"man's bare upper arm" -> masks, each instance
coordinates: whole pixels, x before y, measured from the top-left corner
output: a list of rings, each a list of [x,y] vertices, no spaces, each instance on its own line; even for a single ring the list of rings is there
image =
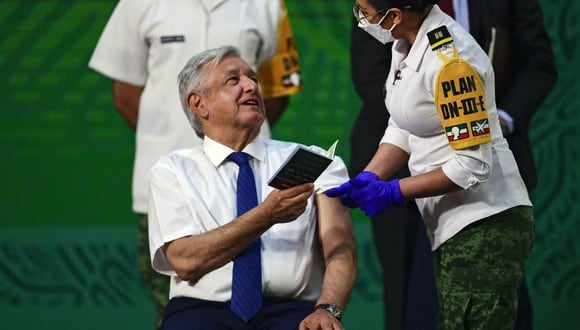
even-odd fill
[[[120,114],[135,132],[137,126],[138,114],[140,99],[144,86],[138,86],[115,80],[113,83],[113,91],[114,105]]]
[[[322,193],[316,195],[315,200],[317,210],[319,231],[319,235],[325,256],[326,258],[337,247],[346,243],[354,247],[354,236],[351,217],[349,209],[343,206],[338,198],[331,198]]]

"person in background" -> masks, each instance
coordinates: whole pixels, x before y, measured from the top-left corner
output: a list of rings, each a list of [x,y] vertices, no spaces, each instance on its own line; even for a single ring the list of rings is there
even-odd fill
[[[458,21],[477,41],[492,59],[496,78],[496,96],[502,129],[513,152],[521,174],[530,192],[538,182],[528,134],[530,120],[556,82],[557,76],[551,43],[545,29],[541,8],[536,0],[483,1],[479,0],[441,0],[438,4],[443,10]],[[372,217],[371,225],[376,249],[383,272],[383,296],[385,320],[385,329],[434,329],[436,325],[437,302],[433,295],[435,285],[432,270],[431,253],[425,243],[424,227],[413,201],[404,206],[395,206]],[[387,124],[389,116],[384,104],[384,86],[391,59],[390,44],[384,45],[358,27],[358,23],[355,19],[351,33],[351,53],[353,82],[363,104],[351,133],[351,155],[349,171],[351,177],[362,171],[374,153]],[[518,290],[518,311],[515,329],[531,329],[533,323],[532,306],[524,280]],[[409,175],[407,167],[403,167],[394,177],[401,178]]]
[[[349,299],[357,273],[356,247],[349,211],[336,199],[325,196],[323,192],[348,178],[346,166],[338,156],[315,182],[279,190],[268,185],[268,181],[298,144],[264,138],[259,135],[260,127],[265,119],[265,110],[256,73],[241,57],[236,47],[225,46],[200,52],[189,60],[179,75],[179,92],[184,111],[194,131],[204,140],[200,145],[175,151],[161,158],[150,170],[149,232],[152,266],[158,271],[171,277],[171,292],[161,329],[343,329],[340,319]],[[251,270],[239,270],[249,261]],[[313,152],[324,153],[323,149],[312,146]],[[253,296],[251,301],[242,300]]]
[[[534,224],[531,203],[513,156],[502,134],[495,104],[493,67],[485,52],[457,22],[441,11],[434,0],[357,0],[354,11],[360,27],[383,44],[393,41],[390,70],[385,83],[386,91],[385,103],[390,115],[387,128],[373,157],[361,173],[338,188],[327,191],[328,196],[339,197],[345,206],[361,208],[367,216],[373,216],[395,205],[406,205],[407,200],[414,200],[425,223],[433,252],[439,309],[438,328],[453,329],[472,328],[512,329],[516,315],[516,290],[523,278],[524,265],[534,240]],[[403,166],[409,166],[410,177],[390,179]]]
[[[181,113],[176,84],[176,75],[190,56],[203,50],[228,44],[239,47],[243,58],[255,69],[259,69],[260,81],[266,104],[268,121],[264,121],[261,133],[266,137],[270,137],[270,126],[275,124],[289,103],[289,96],[301,90],[300,70],[297,52],[285,5],[281,0],[236,1],[232,0],[169,1],[153,0],[120,0],[116,6],[96,46],[89,63],[89,67],[112,79],[114,104],[120,114],[135,132],[136,146],[132,183],[132,210],[138,215],[139,231],[138,239],[139,271],[147,287],[151,290],[156,312],[156,322],[158,326],[168,299],[169,279],[153,271],[150,266],[147,232],[148,171],[158,158],[172,150],[199,144],[201,140],[191,131]]]

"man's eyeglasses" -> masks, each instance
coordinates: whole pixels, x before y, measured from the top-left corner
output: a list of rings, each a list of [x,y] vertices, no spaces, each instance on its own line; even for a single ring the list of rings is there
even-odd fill
[[[364,19],[368,20],[370,18],[374,16],[379,15],[386,12],[388,10],[386,9],[381,10],[374,12],[376,13],[369,14],[365,14],[357,4],[355,3],[353,6],[353,14],[358,23],[359,22]]]

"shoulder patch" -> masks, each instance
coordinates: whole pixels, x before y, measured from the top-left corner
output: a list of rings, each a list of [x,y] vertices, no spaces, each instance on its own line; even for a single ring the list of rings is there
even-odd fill
[[[440,47],[446,44],[453,42],[453,39],[446,27],[447,26],[441,26],[427,33],[427,34],[432,51],[433,50],[435,50]]]

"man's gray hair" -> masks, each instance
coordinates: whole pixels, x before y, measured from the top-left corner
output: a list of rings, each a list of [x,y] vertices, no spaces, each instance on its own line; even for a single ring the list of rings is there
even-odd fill
[[[187,100],[189,94],[193,92],[208,95],[207,84],[208,77],[206,68],[215,68],[225,57],[241,57],[240,52],[235,46],[223,46],[222,47],[206,50],[190,58],[181,71],[178,76],[179,94],[182,107],[191,125],[199,137],[203,137],[204,135],[199,119],[195,113],[189,108]]]

